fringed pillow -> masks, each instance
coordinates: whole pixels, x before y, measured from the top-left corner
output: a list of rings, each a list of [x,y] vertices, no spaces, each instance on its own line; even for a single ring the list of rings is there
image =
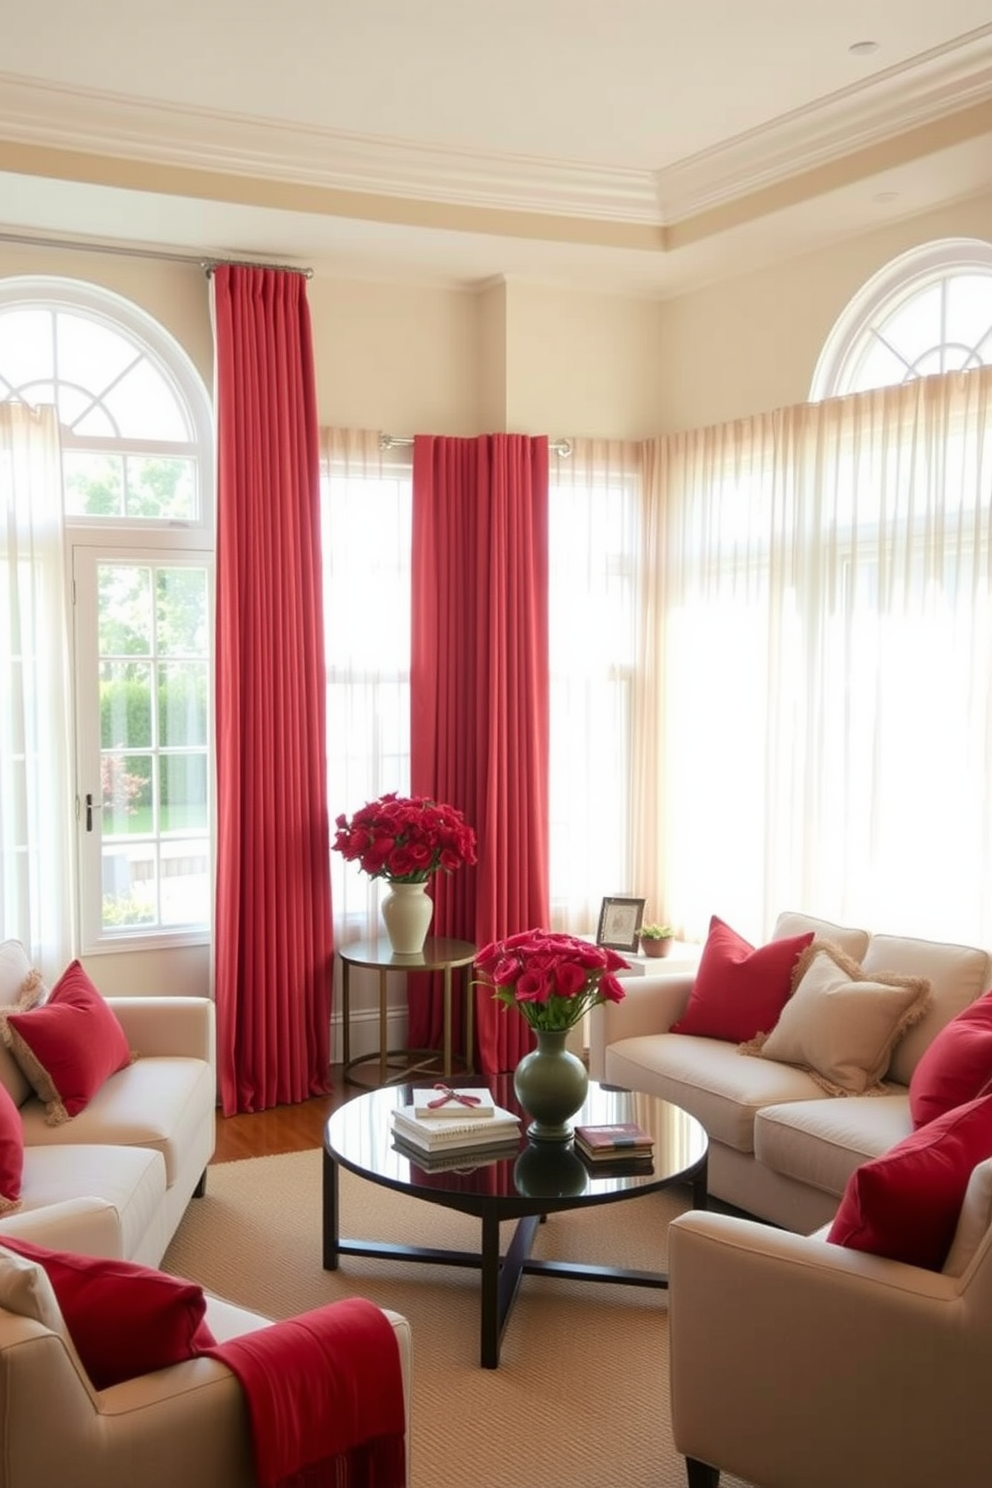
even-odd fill
[[[20,1107],[32,1092],[32,1087],[6,1045],[3,1035],[3,1027],[8,1013],[26,1011],[38,1005],[49,993],[39,971],[31,965],[22,942],[13,938],[0,943],[0,1082],[10,1095],[15,1105]]]
[[[112,1074],[130,1064],[132,1057],[121,1023],[77,960],[70,963],[44,1004],[27,1012],[8,1013],[3,1031],[5,1042],[39,1098],[46,1104],[48,1125],[60,1125],[80,1112]]]
[[[744,1051],[804,1068],[829,1095],[860,1095],[880,1093],[895,1045],[907,1030],[924,1015],[930,1004],[930,983],[923,978],[878,974],[867,977],[856,962],[829,942],[815,942],[798,958],[793,975],[794,990],[770,1035],[754,1040]]]

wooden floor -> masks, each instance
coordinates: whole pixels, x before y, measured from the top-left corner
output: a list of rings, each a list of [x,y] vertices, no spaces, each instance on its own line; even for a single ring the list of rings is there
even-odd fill
[[[329,1115],[348,1099],[361,1092],[360,1088],[343,1082],[339,1066],[332,1066],[332,1092],[295,1105],[278,1107],[255,1114],[224,1117],[218,1114],[216,1125],[216,1147],[212,1161],[216,1163],[316,1148],[322,1145],[324,1127]]]

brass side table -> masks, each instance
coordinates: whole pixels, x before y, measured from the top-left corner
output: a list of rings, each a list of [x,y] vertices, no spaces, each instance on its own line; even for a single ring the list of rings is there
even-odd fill
[[[369,1088],[368,1082],[353,1077],[352,1070],[378,1060],[379,1085],[431,1073],[449,1078],[456,1074],[468,1074],[473,1068],[473,1004],[470,968],[478,949],[472,943],[458,939],[428,937],[420,954],[402,955],[394,953],[387,939],[352,943],[336,948],[342,963],[342,1045],[344,1078],[348,1083]],[[443,971],[443,1050],[389,1049],[387,1027],[387,979],[390,972]],[[379,1046],[376,1053],[351,1058],[350,1017],[350,970],[354,966],[378,971]],[[455,1055],[452,1046],[452,978],[454,969],[463,969],[465,1004],[465,1052]],[[462,1069],[453,1068],[456,1057]]]

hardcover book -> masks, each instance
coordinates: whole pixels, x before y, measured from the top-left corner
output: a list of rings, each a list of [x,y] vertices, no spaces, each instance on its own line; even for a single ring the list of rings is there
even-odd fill
[[[489,1089],[482,1087],[464,1088],[460,1087],[434,1086],[435,1087],[413,1090],[413,1108],[418,1117],[462,1120],[492,1117],[495,1111],[495,1104]]]
[[[507,1110],[495,1106],[492,1116],[482,1118],[468,1118],[462,1121],[445,1118],[429,1118],[417,1115],[414,1106],[396,1108],[392,1115],[393,1131],[407,1142],[424,1151],[442,1151],[457,1147],[492,1145],[501,1140],[512,1141],[518,1137],[520,1126],[519,1118]]]
[[[617,1123],[593,1125],[580,1125],[575,1128],[575,1144],[590,1157],[614,1160],[624,1156],[650,1156],[653,1150],[653,1137],[636,1122]]]

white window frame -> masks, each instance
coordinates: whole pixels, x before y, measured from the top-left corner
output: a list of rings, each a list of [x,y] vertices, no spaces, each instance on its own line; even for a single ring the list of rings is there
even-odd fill
[[[209,944],[212,933],[216,822],[215,757],[213,745],[213,708],[208,719],[210,894],[202,924],[172,930],[161,926],[105,931],[102,924],[102,859],[100,833],[86,831],[85,796],[99,791],[99,707],[96,693],[91,707],[85,706],[83,679],[96,675],[95,620],[83,617],[87,633],[80,635],[74,574],[77,564],[85,564],[95,576],[99,562],[139,560],[142,553],[157,563],[204,563],[208,572],[209,635],[214,637],[215,537],[215,441],[211,398],[194,362],[170,332],[142,308],[118,294],[85,281],[53,276],[17,276],[0,281],[0,310],[16,308],[62,311],[103,324],[135,341],[169,383],[187,415],[193,438],[185,443],[125,438],[118,440],[77,436],[62,428],[63,451],[105,449],[124,454],[194,456],[197,460],[198,511],[191,520],[138,517],[74,515],[65,519],[65,579],[70,601],[71,699],[74,745],[73,765],[77,830],[73,858],[80,955]],[[211,643],[209,695],[214,693],[213,648]],[[85,652],[86,635],[90,636],[91,654]]]
[[[848,303],[829,334],[817,362],[812,382],[809,401],[815,402],[853,392],[857,374],[870,339],[877,334],[887,319],[910,299],[939,281],[947,281],[958,275],[979,272],[992,276],[992,243],[981,239],[951,238],[934,241],[913,249],[893,259],[867,281]],[[981,362],[992,363],[992,338],[987,337]]]

